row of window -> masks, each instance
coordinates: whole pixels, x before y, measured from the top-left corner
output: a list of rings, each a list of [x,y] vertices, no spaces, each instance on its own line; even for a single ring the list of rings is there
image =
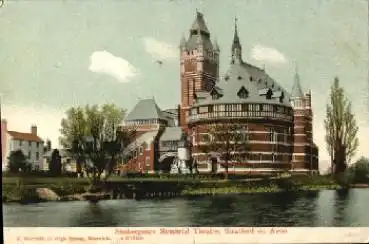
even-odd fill
[[[130,125],[135,125],[150,124],[159,124],[167,122],[165,121],[160,120],[156,119],[149,119],[145,120],[138,120],[128,121],[127,124]]]
[[[245,118],[249,117],[260,118],[274,118],[280,120],[292,121],[292,116],[288,115],[280,114],[272,112],[215,112],[211,113],[207,113],[197,114],[193,115],[188,118],[187,117],[188,122],[204,119],[219,118],[226,117]]]
[[[290,115],[294,114],[292,110],[286,107],[276,105],[264,104],[224,104],[220,105],[212,105],[200,107],[195,108],[191,110],[191,115],[203,113],[209,112],[207,113],[218,112],[249,112],[247,111],[256,112],[275,112]]]
[[[35,154],[36,158],[36,160],[39,160],[40,159],[40,155],[39,152],[36,152],[36,156]],[[28,153],[28,159],[31,159],[32,155],[30,151]]]
[[[19,147],[22,147],[25,142],[26,144],[27,141],[19,140]],[[36,148],[40,148],[42,145],[40,142],[36,142]],[[32,145],[32,142],[30,141],[28,141],[28,146],[29,147],[33,146]]]
[[[275,131],[275,130],[271,128],[268,133],[268,140],[272,142],[287,142],[288,140],[291,136],[291,128],[287,129],[284,130],[283,133],[279,133]],[[228,137],[232,142],[232,140],[239,141],[246,141],[253,140],[252,136],[253,134],[252,130],[249,130],[246,126],[242,129],[237,131],[234,131],[234,139],[232,135]],[[200,135],[202,135],[202,140],[199,140],[205,142],[209,142],[218,136],[210,135],[206,133],[205,133]],[[231,132],[227,132],[225,133],[230,133],[231,134]]]
[[[268,154],[262,154],[249,153],[242,155],[238,154],[234,154],[230,155],[229,161],[238,162],[257,161],[270,161],[274,162],[279,161],[277,162],[284,161],[289,161],[292,159],[292,155],[290,154],[274,154],[276,153]]]

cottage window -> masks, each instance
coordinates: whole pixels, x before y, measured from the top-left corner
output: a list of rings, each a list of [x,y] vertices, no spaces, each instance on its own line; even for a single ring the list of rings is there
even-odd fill
[[[36,160],[39,160],[39,152],[36,152]]]

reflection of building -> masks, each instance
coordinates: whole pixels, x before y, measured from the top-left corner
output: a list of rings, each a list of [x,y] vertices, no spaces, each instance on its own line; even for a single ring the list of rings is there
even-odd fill
[[[2,160],[3,164],[2,165],[2,171],[6,170],[8,163],[7,159],[10,154],[10,152],[15,151],[21,150],[27,159],[28,162],[31,163],[33,169],[43,169],[44,165],[43,162],[43,151],[44,153],[43,141],[37,134],[37,127],[33,125],[31,129],[30,133],[19,132],[15,131],[8,131],[8,124],[6,120],[2,120],[1,132],[2,138],[2,153],[3,151]]]
[[[222,159],[216,158],[199,150],[199,145],[209,143],[207,139],[209,125],[218,123],[223,125],[230,124],[239,124],[246,136],[244,140],[249,146],[244,162],[231,161],[229,166],[237,173],[260,172],[275,172],[289,170],[300,172],[318,172],[318,147],[313,143],[312,122],[311,91],[305,94],[302,91],[299,76],[296,71],[293,88],[291,94],[282,87],[262,69],[254,66],[244,61],[242,55],[242,46],[239,38],[236,22],[231,52],[231,58],[229,67],[223,78],[219,79],[219,56],[220,50],[216,42],[211,42],[210,33],[201,13],[197,13],[195,21],[190,29],[188,38],[182,37],[180,45],[181,104],[176,113],[171,110],[163,113],[156,104],[154,100],[150,99],[140,101],[126,119],[126,125],[136,128],[138,134],[146,134],[151,139],[147,142],[151,151],[149,159],[145,155],[145,160],[155,160],[165,158],[162,154],[175,155],[175,149],[181,135],[185,132],[192,139],[192,155],[196,159],[200,172],[210,172],[214,164],[219,164]],[[156,169],[155,162],[149,166],[151,171]],[[138,159],[141,154],[136,152],[132,158]],[[173,120],[177,120],[182,129],[173,126],[177,124]],[[167,134],[174,138],[164,141]],[[224,171],[222,167],[216,167],[218,171]],[[233,151],[233,156],[241,152]]]

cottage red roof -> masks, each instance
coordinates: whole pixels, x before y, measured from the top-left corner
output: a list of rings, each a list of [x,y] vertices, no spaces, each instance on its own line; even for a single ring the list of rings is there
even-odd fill
[[[14,138],[16,140],[32,141],[37,142],[42,142],[43,140],[38,136],[34,134],[30,133],[25,133],[13,131],[8,131],[8,134]]]

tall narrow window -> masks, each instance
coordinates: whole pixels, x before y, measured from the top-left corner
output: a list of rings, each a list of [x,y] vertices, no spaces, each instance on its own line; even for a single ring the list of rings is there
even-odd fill
[[[269,141],[273,141],[271,142],[275,141],[275,132],[273,128],[270,128],[269,131]]]

